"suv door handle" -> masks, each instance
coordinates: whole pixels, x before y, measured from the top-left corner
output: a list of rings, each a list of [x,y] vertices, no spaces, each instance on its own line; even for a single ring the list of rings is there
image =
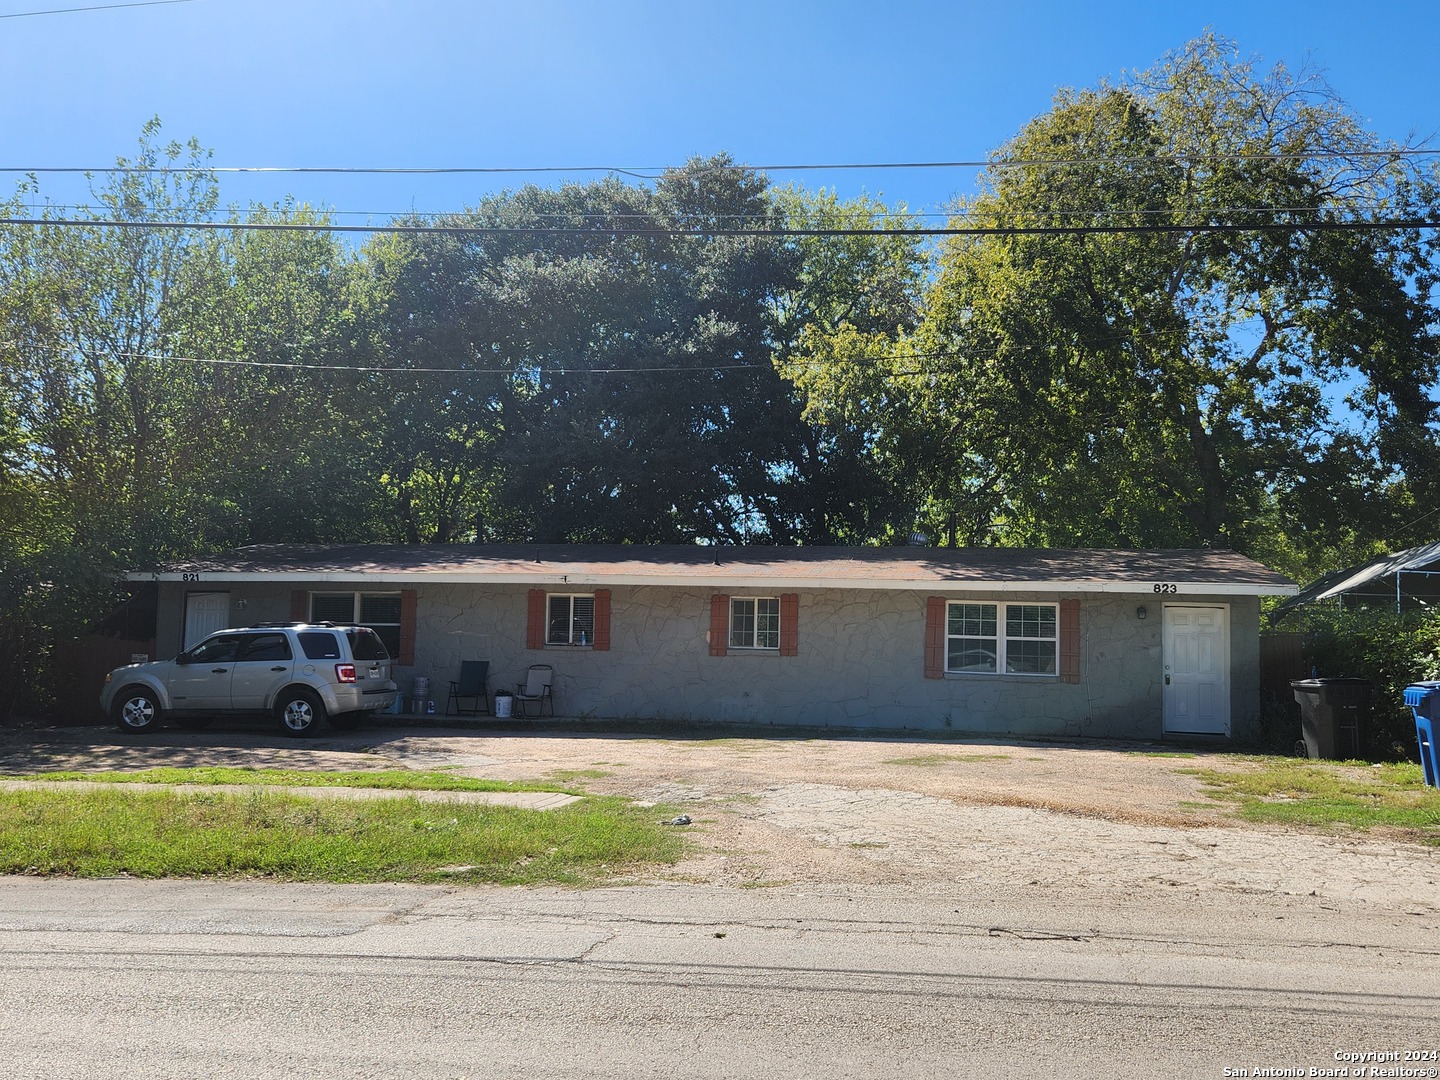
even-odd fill
[[[225,668],[216,668],[212,669],[212,673],[218,674],[225,673],[229,670]]]
[[[283,672],[288,669],[284,666],[275,666],[270,669],[273,672]]]

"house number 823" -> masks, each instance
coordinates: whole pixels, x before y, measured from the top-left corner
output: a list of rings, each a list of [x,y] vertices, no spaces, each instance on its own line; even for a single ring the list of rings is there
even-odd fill
[[[1153,592],[1157,594],[1174,594],[1178,592],[1178,588],[1176,584],[1172,583],[1157,583],[1153,585]]]

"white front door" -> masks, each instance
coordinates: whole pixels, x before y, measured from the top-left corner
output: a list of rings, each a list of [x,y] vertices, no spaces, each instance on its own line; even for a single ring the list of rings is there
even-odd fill
[[[1229,644],[1228,606],[1166,605],[1163,609],[1163,731],[1168,734],[1230,734]]]
[[[230,618],[230,596],[228,592],[192,592],[186,594],[184,627],[182,650],[189,649],[211,633],[228,627]]]

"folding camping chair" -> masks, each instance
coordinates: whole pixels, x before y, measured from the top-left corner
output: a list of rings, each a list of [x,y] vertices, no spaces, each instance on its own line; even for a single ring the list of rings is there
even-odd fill
[[[516,707],[519,715],[529,717],[529,704],[534,703],[537,709],[536,716],[543,716],[545,705],[549,703],[551,716],[554,715],[552,692],[553,668],[549,665],[536,664],[528,668],[526,682],[518,687],[515,696]]]
[[[445,715],[452,715],[451,706],[454,705],[454,715],[465,715],[474,716],[491,714],[488,693],[488,677],[489,661],[462,661],[459,679],[450,681]],[[461,706],[462,700],[471,700],[471,706],[468,711]]]

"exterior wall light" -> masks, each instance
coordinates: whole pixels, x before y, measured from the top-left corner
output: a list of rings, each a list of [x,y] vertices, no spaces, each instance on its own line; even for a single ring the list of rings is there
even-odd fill
[[[1142,621],[1147,618],[1148,612],[1145,605],[1139,605],[1136,610],[1136,618]]]

